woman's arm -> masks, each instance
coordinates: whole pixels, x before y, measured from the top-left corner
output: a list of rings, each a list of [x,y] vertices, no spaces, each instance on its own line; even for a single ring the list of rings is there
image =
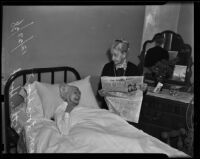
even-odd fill
[[[64,101],[63,105],[59,106],[55,112],[54,118],[57,126],[61,134],[67,135],[69,133],[70,125],[70,117],[68,112],[65,112],[65,111],[67,108],[68,107]]]

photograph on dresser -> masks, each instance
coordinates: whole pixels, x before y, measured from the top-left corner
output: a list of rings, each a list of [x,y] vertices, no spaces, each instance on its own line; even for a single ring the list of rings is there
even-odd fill
[[[32,5],[19,5],[15,6],[7,5],[2,6],[2,74],[1,79],[2,85],[1,94],[3,98],[2,107],[2,130],[2,154],[41,154],[56,153],[75,154],[88,153],[92,154],[99,153],[127,153],[135,155],[163,157],[194,157],[194,124],[194,70],[193,19],[194,3],[166,3],[162,5],[94,5],[90,6],[84,5],[77,6],[69,5]]]

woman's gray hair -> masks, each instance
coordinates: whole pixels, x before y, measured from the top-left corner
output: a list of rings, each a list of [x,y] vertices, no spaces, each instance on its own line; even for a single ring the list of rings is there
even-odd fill
[[[112,43],[111,49],[116,49],[119,45],[120,44],[122,45],[118,48],[123,54],[125,52],[126,54],[129,50],[129,42],[125,40],[120,39],[116,39],[115,41],[114,39],[113,45]]]

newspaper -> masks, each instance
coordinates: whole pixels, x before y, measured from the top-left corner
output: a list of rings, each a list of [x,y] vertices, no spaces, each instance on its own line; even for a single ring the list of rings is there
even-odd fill
[[[120,115],[122,118],[128,121],[138,123],[140,114],[141,107],[143,96],[143,92],[141,90],[137,90],[137,93],[136,93],[130,97],[125,98],[123,97],[107,96],[106,95],[105,100],[108,106],[110,112]]]
[[[138,123],[140,114],[141,106],[143,98],[143,92],[144,91],[140,90],[141,86],[143,83],[143,76],[133,76],[129,77],[102,77],[101,79],[102,85],[102,89],[103,89],[109,92],[105,98],[105,100],[108,106],[110,112],[120,115],[123,118],[128,121]],[[131,87],[131,88],[135,88],[130,91],[130,85],[135,87]]]
[[[128,92],[135,91],[139,89],[140,89],[141,85],[143,84],[143,80],[144,76],[128,76],[116,77],[112,77],[104,76],[102,77],[101,78],[102,88],[107,91],[111,91],[124,92]]]

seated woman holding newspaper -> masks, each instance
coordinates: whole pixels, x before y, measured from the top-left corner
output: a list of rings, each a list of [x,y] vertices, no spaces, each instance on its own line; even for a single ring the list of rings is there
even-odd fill
[[[127,60],[129,48],[129,44],[127,41],[123,40],[115,40],[112,45],[110,50],[111,56],[112,61],[104,65],[102,72],[101,77],[105,76],[112,77],[120,77],[125,76],[123,77],[130,76],[137,76],[140,74],[136,65],[128,61]],[[104,99],[105,96],[109,95],[109,94],[108,90],[102,89],[102,83],[100,80],[98,91],[99,94],[98,95],[99,100],[101,103],[101,107],[105,109],[108,109],[107,105]],[[134,90],[135,90],[135,88],[134,83],[133,85],[129,85],[129,91]],[[143,90],[146,90],[146,86],[140,88]]]
[[[127,121],[131,122],[138,123],[143,97],[143,91],[144,87],[143,82],[143,76],[130,76],[124,77],[126,76],[118,77],[109,77],[103,76],[105,77],[101,77],[102,88],[103,89],[99,91],[102,96],[103,97],[104,97],[106,103],[109,109],[109,111],[118,115],[125,119]]]

